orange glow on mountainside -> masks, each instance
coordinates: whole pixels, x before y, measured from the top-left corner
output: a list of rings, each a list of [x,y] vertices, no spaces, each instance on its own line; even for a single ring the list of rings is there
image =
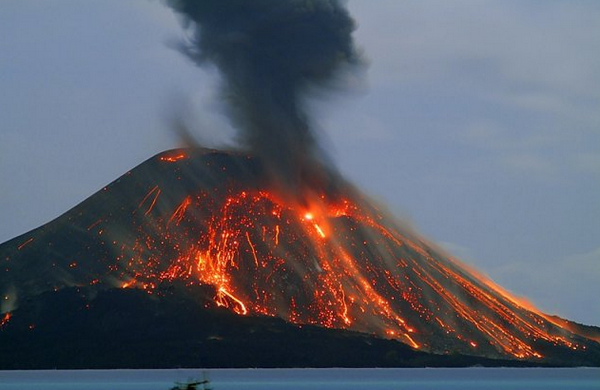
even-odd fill
[[[348,197],[310,196],[309,207],[292,200],[286,200],[266,190],[227,190],[227,197],[217,198],[204,191],[187,195],[165,217],[152,212],[163,190],[157,186],[148,188],[137,208],[146,217],[140,221],[138,239],[122,246],[117,262],[126,264],[122,287],[139,287],[151,293],[161,282],[178,280],[215,286],[214,302],[241,315],[259,315],[278,316],[296,324],[313,324],[331,328],[351,329],[397,339],[415,348],[438,349],[430,339],[429,327],[469,349],[477,349],[484,345],[517,358],[542,358],[541,354],[532,347],[532,340],[541,340],[575,349],[581,347],[551,325],[545,316],[521,303],[490,281],[453,260],[439,255],[420,239],[404,233],[372,207]]]

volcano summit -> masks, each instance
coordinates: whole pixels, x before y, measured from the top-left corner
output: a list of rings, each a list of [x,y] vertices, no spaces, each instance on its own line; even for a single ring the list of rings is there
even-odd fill
[[[1,245],[2,270],[0,280],[5,302],[1,335],[9,331],[18,314],[16,303],[35,301],[36,297],[74,287],[89,297],[110,289],[138,289],[151,296],[164,297],[165,286],[180,284],[194,288],[208,287],[202,304],[206,307],[224,307],[240,316],[278,317],[289,323],[355,331],[402,342],[414,349],[439,354],[457,354],[540,363],[598,365],[600,345],[575,324],[539,313],[511,297],[486,279],[474,273],[386,215],[355,188],[341,181],[299,197],[287,197],[273,188],[260,160],[243,154],[201,149],[181,149],[165,152],[146,161],[54,221]]]

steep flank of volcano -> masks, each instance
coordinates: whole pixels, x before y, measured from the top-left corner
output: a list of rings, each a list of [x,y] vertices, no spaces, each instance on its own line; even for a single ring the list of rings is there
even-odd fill
[[[41,294],[76,286],[92,293],[115,288],[137,288],[150,295],[160,295],[166,284],[181,283],[191,286],[210,286],[213,292],[208,302],[243,316],[278,317],[290,323],[351,330],[399,341],[419,350],[442,354],[462,354],[493,358],[512,359],[564,365],[570,358],[593,366],[600,363],[600,344],[580,334],[582,328],[525,307],[494,285],[462,266],[376,208],[368,199],[347,183],[327,183],[321,180],[307,192],[290,199],[269,182],[260,161],[242,154],[205,150],[180,150],[164,152],[140,165],[54,221],[1,245],[0,291],[5,297],[3,329],[11,327],[11,313],[19,304]]]
[[[428,367],[502,366],[527,367],[536,364],[528,361],[490,359],[463,355],[436,355],[414,350],[405,344],[357,332],[306,325],[299,326],[275,317],[259,316],[240,316],[224,308],[205,308],[205,300],[213,298],[215,291],[207,286],[183,286],[175,284],[156,289],[154,294],[147,294],[144,290],[115,288],[101,291],[91,295],[83,289],[75,287],[44,293],[20,306],[15,312],[10,326],[0,331],[0,369],[51,369],[188,368],[309,367]],[[578,365],[586,362],[573,360],[569,364]]]

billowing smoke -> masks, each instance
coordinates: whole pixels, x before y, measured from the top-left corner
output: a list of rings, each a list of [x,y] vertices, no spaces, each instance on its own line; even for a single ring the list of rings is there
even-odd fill
[[[351,69],[356,69],[361,63],[351,35],[356,26],[345,7],[338,0],[167,0],[168,5],[183,16],[185,25],[193,30],[193,38],[182,46],[182,51],[199,65],[214,64],[222,75],[222,93],[227,105],[228,113],[238,131],[241,145],[260,157],[278,181],[284,183],[294,191],[316,172],[315,168],[326,159],[318,145],[305,104],[308,94],[316,89],[330,89],[338,84]]]

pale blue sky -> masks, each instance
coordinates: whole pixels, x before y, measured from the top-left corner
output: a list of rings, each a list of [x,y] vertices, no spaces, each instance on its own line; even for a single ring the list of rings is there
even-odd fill
[[[324,141],[339,168],[351,179],[424,234],[518,295],[526,296],[545,311],[585,323],[600,325],[600,195],[600,1],[442,1],[350,0],[348,5],[359,26],[355,36],[370,62],[366,83],[356,85],[354,95],[314,103]],[[176,17],[159,1],[127,0],[0,0],[0,243],[55,218],[142,161],[163,150],[178,146],[178,140],[168,129],[168,117],[181,114],[204,142],[211,144],[231,143],[232,130],[219,112],[215,73],[198,69],[168,45],[183,35]]]

